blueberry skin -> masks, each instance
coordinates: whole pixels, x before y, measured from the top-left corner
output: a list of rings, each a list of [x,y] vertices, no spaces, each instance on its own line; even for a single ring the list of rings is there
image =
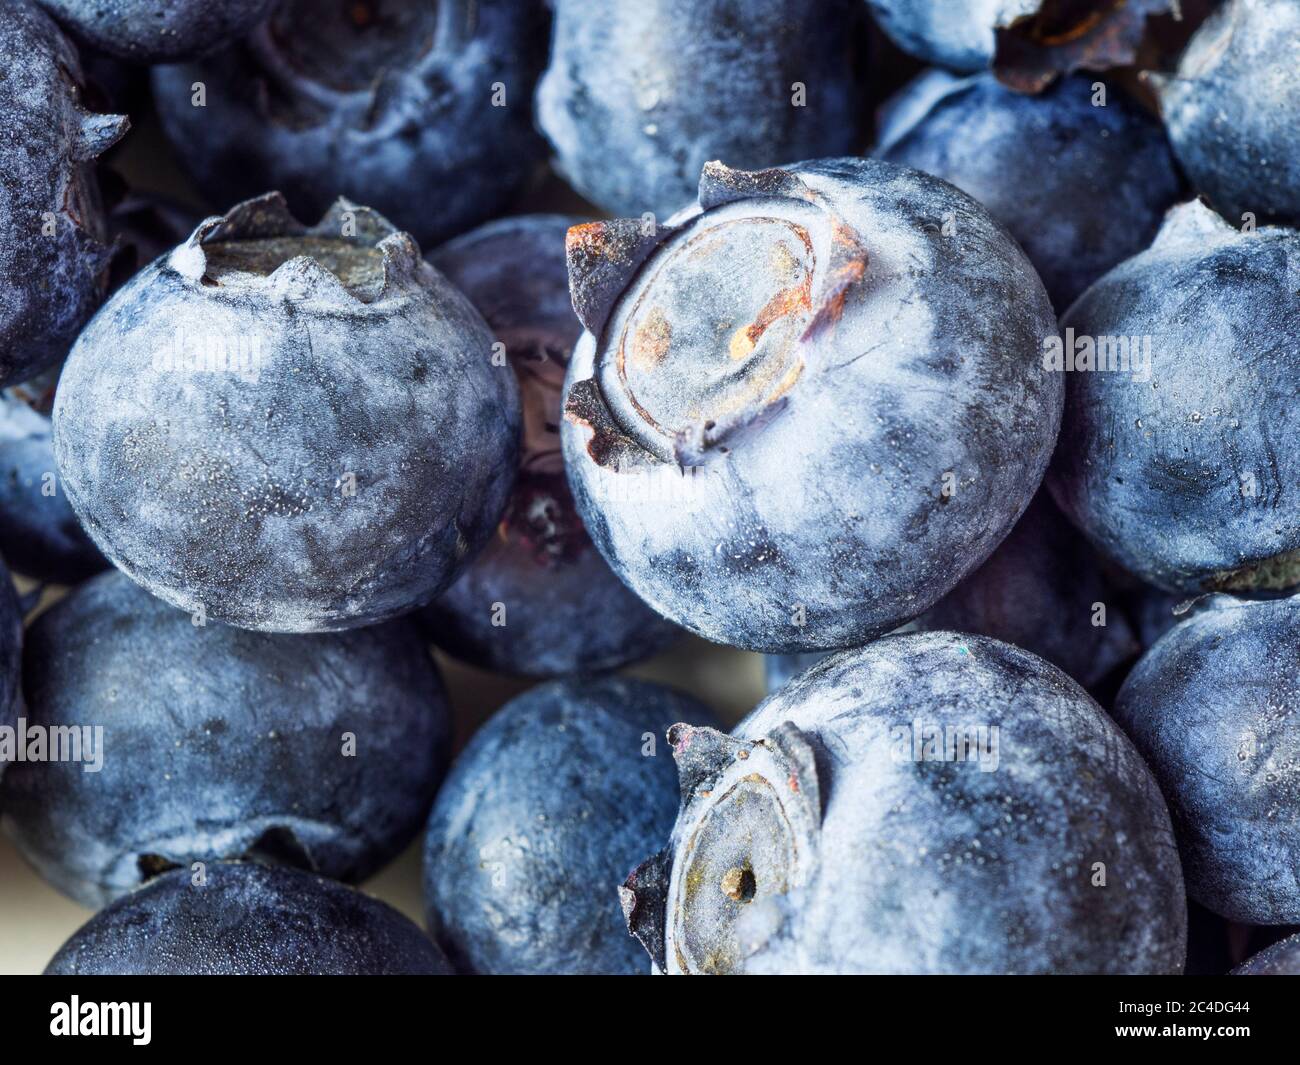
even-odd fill
[[[301,871],[242,863],[213,863],[205,866],[206,883],[196,886],[191,869],[173,870],[98,912],[62,946],[45,971],[46,975],[449,975],[450,969],[441,953],[413,923],[386,904],[343,885]]]
[[[663,219],[693,201],[702,165],[717,158],[739,168],[754,169],[801,159],[853,153],[859,148],[865,101],[855,71],[864,39],[858,0],[810,0],[795,18],[785,0],[644,0],[636,4],[589,4],[582,0],[558,0],[551,60],[537,90],[537,122],[552,144],[558,168],[580,193],[612,214],[637,215],[650,211]],[[806,104],[791,105],[796,82],[805,85]]]
[[[432,933],[460,970],[484,973],[569,974],[642,974],[650,971],[645,954],[625,929],[615,889],[632,865],[672,828],[678,793],[664,734],[678,720],[704,724],[713,720],[705,706],[673,690],[642,681],[607,677],[554,681],[538,686],[508,703],[477,732],[454,765],[433,807],[425,843],[425,896]]]
[[[1039,0],[866,0],[878,25],[902,50],[933,64],[972,73],[992,66],[1001,80],[1022,92],[1035,93],[1047,87],[1058,75],[1078,69],[1103,70],[1139,61],[1149,16],[1169,13],[1173,0],[1072,0],[1068,3]]]
[[[1187,925],[1184,888],[1169,817],[1155,781],[1130,742],[1078,685],[1033,654],[987,638],[947,633],[897,635],[825,659],[764,702],[727,737],[700,730],[673,730],[685,802],[668,851],[665,958],[670,971],[965,973],[1178,973],[1184,964]],[[922,728],[998,727],[997,761],[914,759],[912,734]],[[636,923],[641,894],[654,895],[649,862],[628,880],[626,906]]]
[[[0,123],[6,131],[6,147],[0,150],[0,386],[22,381],[62,358],[105,294],[111,253],[92,162],[123,135],[130,124],[125,116],[92,114],[81,105],[82,71],[77,52],[49,17],[28,0],[7,0],[0,23],[0,55],[5,57],[4,79],[0,79]]]
[[[571,485],[587,530],[615,572],[660,614],[712,640],[754,650],[785,653],[857,645],[923,612],[984,561],[1031,501],[1055,441],[1064,391],[1063,375],[1043,370],[1040,351],[1057,329],[1045,291],[1023,253],[978,204],[951,186],[922,173],[875,160],[845,158],[750,174],[710,163],[701,181],[702,212],[647,236],[639,222],[596,223],[570,232],[570,283],[586,329],[570,363],[562,439]],[[629,283],[608,267],[620,239],[643,259]]]
[[[1300,799],[1300,686],[1296,677],[1300,655],[1300,598],[1250,602],[1224,596],[1213,599],[1167,633],[1138,663],[1121,689],[1113,712],[1151,766],[1171,807],[1191,898],[1229,919],[1254,924],[1300,923],[1300,822],[1294,814]]]
[[[1127,570],[1170,592],[1281,592],[1300,584],[1300,452],[1288,444],[1300,434],[1300,367],[1276,338],[1292,335],[1300,326],[1290,275],[1300,264],[1300,234],[1270,226],[1248,234],[1238,232],[1198,201],[1173,209],[1151,248],[1104,275],[1061,319],[1066,350],[1088,338],[1149,338],[1149,374],[1109,370],[1071,372],[1061,439],[1046,483],[1064,511],[1098,548]]]
[[[1118,589],[1108,580],[1094,552],[1057,509],[1046,492],[1040,491],[1015,527],[984,564],[924,614],[899,631],[950,631],[974,633],[1016,645],[1054,664],[1091,691],[1141,650]],[[821,654],[766,656],[765,670],[769,695],[784,685],[791,677],[821,659]],[[1104,624],[1094,624],[1098,604],[1105,608]]]
[[[1039,96],[1028,96],[1004,87],[989,72],[963,79],[935,69],[917,78],[892,99],[880,131],[877,157],[923,170],[947,180],[980,201],[1014,236],[1035,266],[1058,312],[1067,309],[1086,287],[1111,268],[1148,247],[1181,186],[1162,127],[1118,88],[1108,89],[1105,106],[1093,106],[1095,76],[1072,75]]]
[[[645,606],[611,571],[585,533],[565,476],[558,433],[564,372],[581,328],[570,303],[565,256],[565,232],[581,220],[553,214],[505,218],[479,228],[440,248],[429,260],[473,301],[506,351],[518,378],[524,414],[524,442],[516,487],[497,533],[451,588],[421,613],[434,643],[474,665],[513,675],[545,677],[613,669],[659,652],[680,635],[680,630]]]
[[[51,419],[12,389],[0,395],[0,553],[16,571],[37,580],[73,585],[106,568],[108,564],[81,527],[61,487],[55,468]]]
[[[1295,976],[1300,975],[1300,933],[1278,942],[1252,956],[1234,970],[1231,975],[1274,975]]]
[[[492,335],[466,298],[421,258],[414,241],[368,209],[342,201],[310,230],[292,220],[279,196],[270,194],[203,223],[187,243],[145,269],[113,296],[80,337],[60,377],[54,408],[55,455],[67,496],[90,536],[115,566],[170,603],[239,626],[277,632],[327,631],[376,623],[428,602],[448,585],[491,535],[513,488],[520,422],[518,391],[511,371],[491,364]],[[188,360],[215,338],[250,362],[257,341],[257,372],[194,369]],[[273,248],[242,272],[236,255]],[[355,226],[355,236],[336,238],[343,226]]]
[[[284,0],[267,23],[239,44],[200,62],[154,69],[154,99],[165,131],[199,187],[218,207],[277,187],[301,216],[318,217],[340,194],[367,202],[429,247],[500,213],[543,160],[543,142],[532,127],[531,100],[546,41],[546,9],[532,0],[444,0],[436,4],[408,0],[322,5],[316,0]],[[206,107],[193,107],[194,84],[206,85]]]
[[[147,64],[173,61],[216,50],[248,32],[269,14],[278,0],[121,0],[40,0],[41,5],[81,41],[100,51],[119,58]]]
[[[1228,0],[1204,22],[1188,45],[1174,77],[1152,77],[1158,89],[1162,113],[1174,150],[1194,185],[1234,224],[1240,224],[1247,211],[1259,219],[1300,223],[1300,157],[1296,150],[1296,128],[1300,121],[1300,89],[1295,80],[1294,40],[1300,33],[1300,3],[1295,0]]]
[[[0,820],[30,864],[59,890],[88,906],[104,905],[165,867],[259,854],[346,881],[359,881],[395,857],[420,829],[447,764],[451,720],[445,693],[426,647],[408,621],[322,636],[266,635],[215,624],[202,627],[115,572],[95,577],[39,617],[28,632],[25,654],[25,716],[30,726],[103,726],[102,769],[92,773],[73,761],[15,762],[3,782]]]
[[[1042,0],[971,0],[957,5],[943,0],[866,0],[877,24],[902,50],[926,61],[960,71],[975,72],[989,67],[995,59],[997,29],[1008,25],[1016,19],[1034,14],[1042,5]]]

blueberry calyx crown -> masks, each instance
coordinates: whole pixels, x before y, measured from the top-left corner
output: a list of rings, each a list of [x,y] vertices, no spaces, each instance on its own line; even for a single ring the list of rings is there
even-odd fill
[[[811,739],[788,721],[758,741],[740,739],[711,728],[677,724],[667,734],[678,769],[681,805],[669,846],[639,865],[618,890],[629,932],[642,943],[660,972],[733,972],[743,968],[744,958],[762,946],[743,925],[749,907],[780,915],[783,896],[808,884],[816,868],[822,815],[821,784]]]
[[[218,292],[224,287],[237,291],[262,287],[296,302],[319,302],[356,309],[383,304],[416,287],[421,272],[429,271],[412,236],[400,231],[377,212],[340,197],[315,226],[307,227],[292,216],[282,194],[274,192],[239,203],[223,216],[213,216],[201,222],[189,239],[168,256],[167,266],[206,291]]]
[[[1106,70],[1134,63],[1147,34],[1147,20],[1153,16],[1168,14],[1173,8],[1173,0],[1041,0],[1036,9],[995,28],[994,73],[1003,84],[1022,93],[1039,93],[1048,87],[1057,77],[1078,70]]]
[[[570,228],[565,244],[574,309],[597,348],[591,376],[573,382],[564,411],[567,419],[589,430],[588,453],[602,467],[621,469],[657,462],[696,467],[723,457],[782,412],[823,337],[841,320],[849,290],[865,278],[869,257],[864,240],[840,214],[834,200],[795,170],[740,171],[715,162],[705,165],[699,187],[699,211],[675,225],[659,225],[652,217],[591,223]]]

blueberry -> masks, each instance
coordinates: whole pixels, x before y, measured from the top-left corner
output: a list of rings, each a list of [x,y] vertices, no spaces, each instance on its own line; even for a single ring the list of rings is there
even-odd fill
[[[1171,806],[1191,898],[1227,918],[1254,924],[1300,923],[1300,822],[1294,814],[1300,799],[1300,689],[1296,668],[1300,657],[1300,598],[1250,602],[1223,596],[1213,598],[1166,634],[1138,663],[1120,691],[1114,713],[1151,765]]]
[[[1233,971],[1232,975],[1300,975],[1300,934],[1296,934],[1280,941],[1254,955]]]
[[[577,190],[608,211],[625,214],[652,212],[665,218],[694,199],[699,171],[707,161],[721,158],[738,167],[754,169],[800,159],[851,153],[858,147],[863,105],[855,68],[863,35],[858,0],[815,0],[795,19],[783,0],[644,0],[636,4],[589,4],[582,0],[558,0],[552,58],[536,94],[538,123],[552,143],[558,166]]]
[[[948,184],[916,171],[872,160],[843,158],[748,174],[710,163],[701,179],[700,211],[673,227],[646,227],[639,221],[596,222],[569,231],[570,277],[575,306],[587,329],[569,366],[562,440],[571,483],[587,530],[613,569],[659,613],[712,640],[755,650],[790,652],[856,645],[923,612],[988,557],[1030,501],[1056,438],[1065,376],[1042,369],[1042,342],[1057,329],[1045,291],[1023,253],[978,204]]]
[[[1291,272],[1300,267],[1300,235],[1282,227],[1239,233],[1198,201],[1173,209],[1151,248],[1117,267],[1089,289],[1062,319],[1063,347],[1049,356],[1068,369],[1073,361],[1061,439],[1047,482],[1057,501],[1096,546],[1129,571],[1171,592],[1281,592],[1300,584],[1300,451],[1288,445],[1300,432],[1300,366],[1279,339],[1300,328]]]
[[[115,572],[92,579],[38,618],[26,636],[24,685],[26,730],[103,728],[93,754],[83,738],[81,761],[27,761],[11,765],[3,783],[3,826],[32,865],[56,887],[86,905],[102,905],[161,870],[179,865],[254,855],[357,882],[393,858],[418,832],[445,769],[450,728],[447,702],[437,671],[415,628],[405,621],[344,633],[310,636],[260,634],[215,624],[202,627]]]
[[[545,44],[545,7],[532,0],[360,0],[322,5],[318,0],[282,0],[271,19],[244,42],[200,62],[156,69],[154,94],[162,125],[199,186],[218,206],[274,188],[282,189],[296,212],[315,218],[340,194],[363,199],[427,245],[443,240],[499,213],[542,160],[542,142],[531,126],[531,99]]]
[[[1193,183],[1231,221],[1240,222],[1247,213],[1259,219],[1300,223],[1300,158],[1295,149],[1295,129],[1300,120],[1300,85],[1296,79],[1295,41],[1300,32],[1300,3],[1295,0],[1228,0],[1200,27],[1183,56],[1175,77],[1152,77],[1159,90],[1160,105],[1174,150]]]
[[[28,0],[7,0],[0,23],[0,56],[4,57],[4,75],[0,80],[0,118],[7,138],[0,150],[0,385],[23,381],[61,358],[105,294],[110,258],[102,207],[92,165],[94,159],[124,135],[129,123],[124,116],[89,113],[82,105],[81,68],[75,48],[63,37],[54,23]]]
[[[42,6],[69,29],[75,37],[103,53],[140,63],[174,61],[219,49],[250,30],[268,15],[278,0],[115,0],[111,4],[98,0],[39,0]]]
[[[46,397],[52,403],[53,393],[20,386],[0,394],[0,553],[16,571],[38,580],[73,585],[102,570],[108,565],[80,525],[62,489],[55,467],[51,424]]]
[[[435,803],[425,844],[425,894],[431,930],[458,968],[481,973],[646,973],[649,968],[643,951],[626,933],[614,888],[638,859],[671,829],[678,798],[673,769],[662,739],[668,726],[679,719],[702,724],[712,720],[708,710],[690,698],[652,683],[616,678],[582,678],[543,684],[509,702],[475,735],[457,761]]]
[[[1015,237],[1037,269],[1057,310],[1064,311],[1087,286],[1116,264],[1147,248],[1179,192],[1179,182],[1162,126],[1121,92],[1081,75],[1069,76],[1038,98],[1006,89],[989,73],[962,78],[935,69],[917,78],[892,100],[881,130],[877,157],[926,171],[951,182],[981,202]]]
[[[445,588],[492,533],[512,490],[519,430],[518,390],[508,368],[492,366],[492,336],[466,298],[420,258],[415,242],[368,209],[341,200],[314,229],[294,222],[278,195],[267,195],[202,224],[186,244],[144,270],[112,297],[81,336],[62,372],[54,407],[55,455],[69,500],[97,546],[131,577],[174,605],[244,627],[283,632],[321,631],[371,624],[427,602]]]
[[[541,677],[612,669],[663,650],[681,631],[651,611],[615,576],[592,545],[577,514],[564,471],[558,433],[564,372],[581,328],[569,302],[564,233],[578,220],[554,215],[511,217],[486,225],[444,246],[429,260],[473,301],[506,351],[518,378],[524,417],[523,450],[515,488],[498,533],[453,586],[424,612],[433,641],[460,658],[493,671]]]
[[[47,968],[46,975],[444,975],[450,972],[444,956],[416,925],[384,903],[335,882],[300,871],[242,863],[213,863],[198,871],[178,868],[98,912],[62,946]]]
[[[1040,92],[1059,74],[1079,69],[1101,70],[1133,63],[1145,38],[1148,17],[1173,11],[1177,0],[1068,0],[975,0],[958,4],[950,0],[866,0],[880,27],[901,49],[926,61],[960,71],[975,72],[992,66],[1003,81],[1022,92]]]
[[[827,658],[764,702],[729,735],[679,725],[671,734],[684,801],[668,849],[638,868],[622,890],[630,927],[669,972],[1109,973],[1180,972],[1184,959],[1187,921],[1183,883],[1168,814],[1155,782],[1133,747],[1086,693],[1060,671],[1025,651],[983,637],[929,633],[894,636]]]

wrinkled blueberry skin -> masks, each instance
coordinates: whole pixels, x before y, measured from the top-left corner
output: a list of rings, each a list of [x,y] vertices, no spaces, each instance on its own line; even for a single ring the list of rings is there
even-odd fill
[[[95,158],[119,139],[130,125],[124,116],[92,114],[81,105],[82,71],[76,51],[49,17],[27,0],[9,0],[0,19],[0,52],[5,64],[0,86],[0,125],[5,130],[6,148],[0,152],[0,385],[22,382],[61,358],[105,295],[111,251],[106,245],[106,227],[92,165]]]
[[[216,624],[202,627],[115,572],[92,579],[38,618],[27,635],[24,691],[28,726],[103,726],[102,769],[93,773],[71,760],[11,764],[1,791],[4,827],[33,867],[57,888],[86,905],[103,905],[167,866],[258,855],[348,881],[359,881],[392,859],[419,831],[447,763],[450,726],[447,699],[427,649],[408,621],[320,636],[268,635]]]
[[[38,580],[73,585],[104,569],[108,564],[81,527],[58,481],[53,450],[51,418],[29,403],[20,391],[8,390],[0,396],[0,553],[15,571]]]
[[[82,42],[110,55],[140,63],[170,62],[215,50],[250,31],[269,14],[278,0],[100,0],[40,0],[41,5]]]
[[[465,297],[420,258],[414,242],[373,212],[342,201],[310,231],[291,219],[278,196],[268,195],[203,223],[186,244],[149,266],[113,296],[79,338],[60,378],[54,409],[55,455],[68,498],[97,547],[131,577],[173,605],[242,627],[281,632],[325,631],[376,623],[423,604],[443,590],[491,535],[510,494],[515,471],[520,419],[517,387],[509,368],[491,365],[491,333]],[[261,343],[258,373],[168,367],[179,329],[185,359],[195,338]],[[280,253],[250,273],[217,267],[254,238],[282,241]],[[341,268],[349,287],[314,254],[300,255],[301,241],[321,241],[325,258],[361,256],[361,270]],[[338,240],[343,225],[356,225],[355,236]]]
[[[498,342],[503,343],[518,379],[524,415],[524,443],[514,492],[497,533],[451,588],[421,613],[432,639],[444,649],[473,664],[499,672],[540,678],[613,669],[662,651],[681,631],[649,609],[616,577],[590,542],[579,517],[565,476],[558,433],[563,375],[581,328],[570,303],[565,256],[565,232],[581,220],[554,215],[510,217],[484,226],[440,248],[429,260],[479,308]],[[504,608],[504,624],[493,624],[495,610]]]
[[[1232,975],[1271,975],[1300,976],[1300,933],[1276,943],[1254,955],[1233,971]]]
[[[670,850],[674,883],[692,885],[684,904],[669,895],[667,957],[670,972],[682,956],[702,970],[799,973],[1178,973],[1183,968],[1187,923],[1183,883],[1168,814],[1155,782],[1131,743],[1077,684],[1035,655],[991,639],[948,633],[889,636],[862,649],[835,654],[796,678],[738,725],[730,742],[757,741],[805,755],[792,761],[790,781],[761,773],[746,802],[728,804],[727,774],[751,775],[767,756],[763,744],[749,747],[747,759],[712,783],[695,776],[696,799],[683,779],[684,808]],[[916,722],[935,727],[998,726],[997,763],[913,758],[912,730]],[[816,825],[790,854],[774,843],[773,823],[796,826],[799,802],[811,802]],[[720,899],[711,877],[727,867],[753,869],[748,901]],[[679,764],[690,764],[698,733],[678,754]],[[716,919],[692,925],[691,907]],[[1105,886],[1097,886],[1098,863],[1105,863]]]
[[[649,211],[664,219],[693,201],[702,166],[718,158],[735,167],[756,169],[802,159],[850,154],[859,148],[864,103],[855,68],[865,38],[857,0],[812,0],[797,12],[781,0],[647,0],[634,4],[589,4],[582,0],[558,0],[552,56],[537,93],[537,123],[552,143],[558,167],[579,192],[611,213],[636,216]],[[792,106],[793,84],[805,85],[806,106]]]
[[[1152,768],[1171,807],[1191,898],[1229,919],[1254,924],[1300,923],[1300,885],[1295,874],[1300,861],[1300,824],[1294,814],[1300,799],[1300,598],[1248,602],[1223,596],[1206,603],[1164,636],[1138,663],[1119,692],[1114,712]]]
[[[1201,26],[1184,53],[1176,76],[1153,78],[1159,90],[1161,109],[1173,148],[1193,184],[1232,224],[1240,224],[1247,211],[1258,219],[1300,223],[1300,158],[1295,149],[1295,130],[1300,121],[1300,91],[1295,80],[1294,40],[1300,33],[1300,3],[1295,0],[1228,0]]]
[[[1271,226],[1243,235],[1197,201],[1173,209],[1151,248],[1105,275],[1062,317],[1062,332],[1073,329],[1077,337],[1149,337],[1150,379],[1117,370],[1071,372],[1060,443],[1046,482],[1064,511],[1100,549],[1127,570],[1168,591],[1194,594],[1213,591],[1281,592],[1300,584],[1300,451],[1290,444],[1300,433],[1300,366],[1277,338],[1294,335],[1300,326],[1290,275],[1300,266],[1300,234]]]
[[[644,974],[650,969],[644,952],[624,927],[615,887],[639,859],[672,828],[678,795],[672,761],[663,735],[678,719],[706,725],[712,720],[709,710],[689,697],[647,682],[609,677],[549,682],[511,701],[478,731],[458,759],[433,807],[425,845],[425,896],[432,933],[460,970],[484,973],[569,974]]]
[[[659,230],[639,272],[615,297],[605,323],[587,272],[604,277],[606,234],[641,232],[634,222],[593,224],[570,232],[571,283],[588,325],[570,364],[562,439],[571,483],[587,530],[615,572],[660,614],[711,640],[775,654],[857,645],[925,611],[986,559],[1031,501],[1055,441],[1064,389],[1063,375],[1042,370],[1041,347],[1057,328],[1046,293],[1024,254],[978,204],[952,186],[917,171],[869,159],[843,159],[748,175],[711,163],[701,182],[702,212]]]
[[[938,69],[920,76],[893,98],[881,127],[877,157],[923,170],[947,180],[980,201],[1015,237],[1037,270],[1058,312],[1064,312],[1084,289],[1113,266],[1147,248],[1179,193],[1179,179],[1162,127],[1118,88],[1107,88],[1105,106],[1093,106],[1095,76],[1072,75],[1039,96],[1027,96],[1002,86],[991,73],[961,79]]]
[[[187,868],[171,871],[97,913],[63,945],[47,967],[45,975],[447,975],[451,971],[440,951],[414,924],[386,904],[336,882],[300,871],[245,863],[208,863],[202,887],[192,882],[196,874]]]
[[[543,143],[532,127],[530,101],[544,59],[546,12],[535,0],[446,0],[435,5],[404,0],[369,0],[365,3],[320,5],[316,0],[288,0],[244,42],[200,62],[155,69],[153,78],[155,100],[164,129],[200,188],[218,208],[272,188],[282,189],[296,213],[316,218],[341,194],[367,202],[427,246],[451,237],[500,212],[541,162]],[[206,107],[192,106],[193,86],[200,81],[207,87]],[[505,106],[497,106],[498,86],[503,86]]]

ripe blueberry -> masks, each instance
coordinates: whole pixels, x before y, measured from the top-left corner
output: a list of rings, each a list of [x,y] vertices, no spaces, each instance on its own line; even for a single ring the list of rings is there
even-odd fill
[[[102,207],[92,165],[96,157],[117,141],[130,125],[124,116],[89,113],[81,104],[81,68],[76,51],[47,16],[29,0],[8,0],[0,18],[0,54],[5,62],[0,84],[0,124],[6,138],[0,152],[0,385],[22,382],[61,358],[104,296],[110,259]]]
[[[800,159],[852,153],[858,147],[864,100],[854,71],[863,37],[857,0],[812,0],[796,18],[781,0],[643,0],[634,4],[590,4],[580,0],[558,0],[552,58],[537,93],[538,124],[551,141],[559,167],[577,190],[607,211],[630,215],[651,212],[665,218],[692,201],[702,165],[719,157],[738,167],[754,169]]]
[[[460,755],[434,805],[425,844],[425,893],[432,933],[460,969],[485,973],[645,973],[649,968],[643,952],[626,933],[614,888],[638,859],[671,829],[678,796],[670,755],[663,741],[666,728],[679,718],[701,724],[711,721],[710,713],[693,699],[650,683],[611,677],[549,682],[516,698],[489,720]]]
[[[569,365],[562,439],[571,483],[587,530],[614,570],[659,613],[715,641],[774,653],[858,645],[924,611],[985,560],[1028,505],[1056,440],[1065,376],[1042,368],[1043,341],[1057,329],[1045,291],[1022,251],[978,204],[951,186],[920,172],[872,160],[844,158],[749,174],[710,163],[701,180],[699,210],[676,226],[647,228],[637,220],[591,223],[569,233],[570,277],[575,306],[587,329]]]
[[[356,882],[393,858],[419,830],[445,768],[450,727],[448,706],[436,668],[413,626],[404,621],[349,632],[310,636],[262,634],[216,624],[201,626],[115,572],[92,579],[39,617],[26,635],[24,731],[80,730],[82,761],[26,761],[10,765],[2,787],[3,826],[32,865],[57,888],[87,905],[102,905],[167,867],[255,855]],[[101,727],[95,770],[84,738],[87,728]]]
[[[531,101],[545,43],[545,7],[534,0],[377,0],[324,4],[316,0],[283,0],[269,20],[238,45],[198,62],[154,70],[154,97],[164,128],[200,187],[218,207],[272,188],[282,189],[296,213],[315,218],[341,193],[367,202],[426,245],[444,240],[500,212],[541,161],[543,143],[532,128]],[[194,98],[202,85],[202,107]]]
[[[294,222],[278,195],[267,195],[203,223],[186,244],[149,266],[112,297],[79,339],[61,375],[54,408],[55,455],[69,499],[97,546],[128,575],[174,605],[243,627],[283,632],[321,631],[372,624],[425,603],[449,584],[495,529],[514,480],[519,430],[518,390],[509,368],[492,366],[492,336],[467,299],[421,259],[413,241],[370,210],[340,201],[314,229]]]
[[[1171,807],[1190,897],[1229,919],[1255,924],[1300,923],[1300,822],[1295,813],[1300,797],[1300,684],[1296,668],[1300,655],[1300,598],[1250,602],[1224,596],[1214,597],[1170,631],[1139,661],[1119,692],[1114,713],[1151,766]]]
[[[684,801],[668,849],[633,872],[623,891],[630,927],[668,972],[1117,973],[1181,971],[1187,924],[1183,883],[1169,817],[1158,788],[1134,747],[1076,683],[1032,654],[984,637],[927,633],[886,637],[859,650],[835,654],[797,677],[739,724],[731,735],[679,726],[671,733]]]
[[[1300,314],[1290,276],[1300,265],[1300,234],[1271,226],[1249,234],[1239,232],[1197,201],[1172,210],[1151,248],[1115,268],[1091,287],[1062,318],[1062,365],[1073,361],[1061,438],[1047,482],[1057,502],[1098,547],[1127,570],[1170,592],[1281,592],[1300,584],[1300,450],[1287,444],[1300,434],[1300,368],[1287,345],[1278,341],[1300,330]]]
[[[962,78],[935,69],[919,77],[894,98],[880,132],[877,157],[923,170],[949,181],[981,202],[1015,237],[1036,268],[1057,310],[1063,313],[1087,286],[1116,264],[1148,247],[1165,213],[1178,197],[1179,182],[1162,126],[1118,89],[1097,89],[1095,79],[1074,74],[1039,96],[1027,96],[1004,87],[989,73]]]
[[[1296,0],[1228,0],[1196,31],[1173,77],[1151,77],[1159,92],[1161,109],[1173,148],[1194,185],[1235,225],[1248,213],[1258,219],[1300,223],[1300,156],[1295,149],[1295,131],[1300,119],[1300,84],[1296,78],[1295,42],[1300,33],[1300,2]]]
[[[451,972],[439,949],[413,923],[386,904],[336,882],[300,871],[245,863],[212,863],[199,870],[180,869],[169,872],[97,913],[63,945],[47,967],[46,975],[443,975]]]

